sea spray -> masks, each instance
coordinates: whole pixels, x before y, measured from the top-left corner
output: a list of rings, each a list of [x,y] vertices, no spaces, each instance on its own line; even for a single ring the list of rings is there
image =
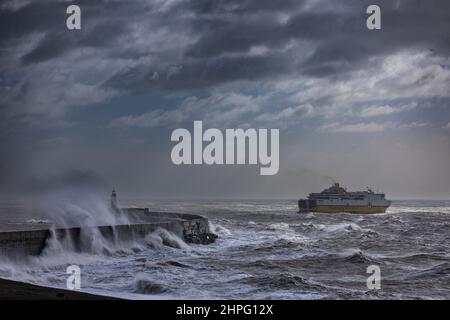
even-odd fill
[[[34,280],[33,271],[28,267],[29,259],[19,261],[8,257],[2,256],[0,258],[0,278],[8,279],[12,279],[20,281],[31,282]]]
[[[122,214],[118,214],[112,211],[107,200],[97,193],[84,190],[72,189],[68,189],[45,194],[35,199],[34,206],[50,220],[55,223],[58,227],[63,227],[67,228],[74,227],[97,226],[113,226],[117,225],[130,224],[128,217]]]
[[[156,248],[160,248],[164,246],[167,246],[180,249],[186,249],[190,247],[178,236],[171,232],[161,228],[157,228],[155,231],[147,235],[145,238],[146,243],[151,247]]]
[[[98,228],[94,227],[84,227],[80,229],[79,239],[80,247],[80,251],[95,254],[101,254],[110,256],[113,252],[112,243],[107,239],[103,235]]]
[[[131,234],[131,239],[119,239],[116,227],[118,225],[130,225],[127,215],[117,213],[112,211],[107,200],[94,191],[87,189],[67,188],[60,190],[56,190],[42,194],[33,201],[35,207],[49,219],[45,221],[53,223],[43,254],[46,256],[61,254],[65,252],[82,252],[92,254],[110,255],[117,251],[128,248],[138,248],[143,246],[135,244],[134,234]],[[107,237],[100,231],[99,227],[109,227],[112,235]],[[132,250],[133,253],[139,250]],[[75,232],[72,230],[80,230]]]
[[[210,232],[221,235],[222,236],[226,236],[231,235],[231,231],[223,226],[219,224],[213,223],[209,220],[209,228]]]
[[[123,255],[108,257],[83,253],[42,257],[38,264],[17,266],[0,264],[0,274],[16,279],[32,280],[36,283],[64,287],[67,267],[71,263],[80,265],[82,272],[82,291],[107,294],[129,299],[159,299],[163,298],[188,299],[195,297],[201,299],[267,299],[271,298],[294,299],[310,298],[339,299],[366,299],[370,297],[377,299],[449,299],[448,280],[449,266],[444,264],[450,258],[447,243],[450,225],[447,214],[429,212],[433,202],[402,202],[401,206],[410,209],[398,214],[364,216],[341,214],[314,214],[314,218],[305,220],[305,216],[297,214],[293,201],[270,201],[270,212],[267,200],[247,202],[254,209],[242,208],[242,204],[229,201],[212,203],[206,210],[203,202],[196,204],[176,204],[181,211],[201,212],[202,208],[215,224],[220,223],[232,232],[232,236],[224,236],[213,246],[192,246],[189,252],[164,246],[160,236],[161,249],[155,250],[146,245],[143,252],[135,255],[126,250]],[[370,264],[381,265],[382,275],[395,292],[394,296],[391,290],[382,290],[370,296],[366,288],[367,268]],[[347,226],[353,222],[363,229],[371,229],[383,235],[375,239],[360,237],[365,231],[353,230],[357,226]],[[307,235],[312,242],[303,242],[293,239],[288,241],[280,238]],[[268,226],[275,223],[287,223],[291,228],[277,230]],[[162,284],[166,292],[156,294],[152,284]],[[121,227],[117,229],[120,240],[117,247],[124,246]]]
[[[46,243],[41,255],[45,257],[45,256],[56,255],[65,253],[70,252],[76,252],[76,247],[75,242],[70,233],[68,229],[62,229],[58,232],[54,224],[53,224],[49,230],[49,235],[47,239],[46,238]]]

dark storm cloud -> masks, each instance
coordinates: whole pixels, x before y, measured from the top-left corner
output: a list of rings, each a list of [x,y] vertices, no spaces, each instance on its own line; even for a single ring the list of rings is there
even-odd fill
[[[65,18],[57,13],[65,9],[64,4],[46,1],[34,1],[22,7],[17,10],[6,7],[0,10],[0,43],[2,47],[8,44],[8,41],[16,40],[25,35],[37,32],[47,32],[57,27],[65,22]]]
[[[74,46],[100,46],[109,45],[112,39],[119,37],[125,29],[124,20],[127,14],[132,15],[141,13],[136,6],[130,5],[120,1],[76,1],[76,4],[82,7],[82,15],[84,30],[80,33],[73,33],[68,36],[66,28],[66,20],[68,16],[66,13],[66,9],[70,2],[53,0],[44,0],[40,1],[32,1],[16,8],[13,6],[0,6],[0,45],[3,49],[13,42],[20,41],[22,37],[32,34],[44,33],[46,36],[33,50],[25,55],[32,54],[33,51],[40,50],[44,52],[57,51],[60,45],[67,46],[66,40],[75,37],[75,41],[69,43]],[[61,51],[52,56],[57,57]]]
[[[67,124],[78,106],[90,106],[121,94],[152,93],[160,91],[164,94],[182,90],[210,88],[235,81],[244,80],[257,84],[267,79],[274,80],[285,77],[293,82],[304,76],[313,83],[305,95],[312,100],[326,92],[325,100],[331,96],[341,98],[342,105],[347,105],[353,101],[342,94],[334,79],[347,81],[353,91],[356,84],[368,80],[365,76],[352,81],[355,76],[348,71],[361,70],[377,73],[377,69],[369,65],[372,59],[409,49],[431,52],[430,56],[410,60],[417,75],[420,62],[436,57],[448,57],[450,53],[450,0],[425,1],[421,0],[356,0],[336,1],[288,0],[282,1],[264,0],[116,1],[107,0],[101,1],[81,0],[75,2],[82,8],[82,31],[70,31],[66,29],[66,7],[72,2],[51,0],[33,0],[16,7],[3,0],[0,6],[0,171],[0,189],[4,191],[16,185],[26,189],[52,188],[65,184],[97,184],[98,179],[87,171],[72,172],[59,168],[62,173],[35,178],[40,171],[53,171],[52,162],[69,167],[79,158],[87,157],[80,167],[92,166],[101,169],[104,164],[75,148],[55,160],[51,152],[61,147],[52,144],[45,149],[30,149],[30,145],[45,137],[34,135],[30,128],[37,123],[43,127]],[[445,74],[438,68],[431,68],[417,81],[428,82],[427,74],[435,80],[429,88],[418,83],[410,86],[388,79],[378,85],[383,88],[383,99],[395,99],[400,92],[413,96],[411,86],[419,86],[419,95],[438,96],[444,91],[438,84],[445,84]],[[382,12],[382,31],[369,31],[366,27],[366,7],[374,3],[380,5]],[[358,94],[367,100],[372,99],[370,89]],[[44,155],[39,165],[34,161],[35,155]],[[105,158],[107,163],[119,161],[117,157]],[[275,110],[265,110],[265,115],[273,116]],[[298,106],[298,101],[290,101],[289,106]],[[66,159],[73,160],[70,166],[63,163]],[[373,108],[388,108],[382,105]]]
[[[40,62],[48,60],[57,57],[69,48],[70,44],[65,40],[64,35],[58,34],[48,34],[40,41],[38,45],[29,52],[22,57],[22,63],[26,65]]]
[[[382,9],[382,31],[369,31],[365,25],[367,15],[365,11],[371,1],[347,1],[343,4],[324,2],[313,9],[305,10],[307,2],[299,1],[278,2],[275,9],[273,2],[247,1],[195,1],[184,3],[177,9],[180,14],[184,10],[194,14],[192,19],[183,22],[192,29],[192,37],[197,40],[187,46],[178,48],[182,55],[178,60],[171,60],[172,65],[181,66],[181,71],[174,77],[159,82],[152,78],[155,71],[162,75],[170,67],[162,56],[157,65],[141,64],[132,70],[122,71],[105,83],[115,88],[153,88],[178,89],[207,86],[237,80],[254,80],[283,75],[301,74],[320,77],[339,75],[355,69],[363,69],[367,67],[368,58],[385,55],[405,49],[426,48],[441,56],[450,55],[450,44],[448,30],[450,30],[450,2],[438,0],[431,5],[425,5],[420,1],[409,1],[377,1]],[[268,52],[260,55],[249,55],[250,49],[260,46]],[[310,50],[292,49],[286,48],[292,43],[306,46]],[[170,27],[170,20],[166,26]]]
[[[196,1],[188,1],[184,6],[199,14],[224,13],[231,13],[244,14],[254,12],[286,12],[300,7],[307,1],[301,0],[286,0],[282,1],[264,0],[212,0],[200,0]]]
[[[56,58],[69,51],[91,46],[103,49],[106,57],[116,57],[131,52],[135,53],[134,59],[154,55],[153,62],[143,62],[129,70],[120,70],[104,84],[117,89],[121,86],[127,90],[133,87],[175,89],[207,86],[229,81],[255,79],[294,73],[318,76],[325,76],[365,67],[364,63],[371,57],[410,47],[426,46],[438,55],[448,55],[450,51],[450,36],[446,30],[450,30],[450,2],[443,0],[434,1],[432,5],[424,5],[424,1],[377,1],[382,9],[383,31],[368,31],[365,26],[366,15],[365,10],[371,1],[346,1],[342,3],[319,1],[271,1],[267,0],[197,1],[177,2],[165,11],[157,7],[155,3],[140,1],[129,3],[118,1],[79,1],[82,11],[84,29],[81,33],[68,35],[63,28],[66,16],[61,14],[68,3],[55,1],[33,2],[17,10],[0,10],[0,33],[3,45],[7,46],[8,42],[30,33],[42,32],[46,35],[29,51],[23,53],[22,61],[26,65]],[[186,30],[186,37],[192,38],[188,45],[172,46],[169,51],[153,52],[126,38],[132,26],[141,25],[145,28],[145,20],[154,20],[157,29],[143,30],[140,35],[144,38],[164,29],[168,33]],[[151,81],[155,71],[164,76],[172,66],[182,66],[182,72],[166,81]],[[284,48],[293,42],[309,46],[309,54],[299,51],[298,56]],[[260,55],[248,55],[249,51],[256,46],[264,46],[267,53]],[[128,77],[132,77],[132,84],[127,84]]]
[[[105,49],[113,45],[116,40],[127,31],[126,26],[122,24],[112,21],[108,22],[103,22],[93,26],[90,30],[87,30],[79,36],[76,33],[75,37],[69,37],[63,32],[50,32],[38,43],[36,47],[22,57],[22,62],[26,65],[40,62],[50,60],[57,57],[74,48],[89,47],[96,47]]]
[[[279,46],[285,43],[286,39],[280,35],[281,28],[280,23],[275,20],[273,16],[268,19],[262,19],[258,16],[254,17],[244,18],[234,15],[231,16],[212,18],[199,18],[194,24],[195,30],[202,34],[201,39],[187,49],[186,55],[189,57],[202,58],[212,57],[226,53],[245,52],[249,50],[252,46],[261,45],[267,45],[271,47]]]
[[[390,54],[405,49],[424,49],[432,50],[437,55],[447,57],[450,53],[449,33],[443,30],[450,30],[450,2],[438,1],[432,5],[425,6],[419,1],[391,1],[389,2],[381,2],[382,14],[382,30],[373,32],[361,27],[359,22],[364,20],[366,16],[364,11],[351,10],[348,15],[341,16],[337,15],[322,19],[329,29],[315,35],[318,45],[312,56],[304,64],[302,70],[309,75],[326,76],[356,68],[365,68],[369,58],[377,56]],[[292,29],[294,34],[301,38],[305,36],[302,30],[307,30],[306,25],[302,28],[297,25]],[[301,17],[296,17],[301,25],[308,20]],[[444,9],[440,14],[435,11],[436,6]],[[366,8],[368,4],[364,4],[361,8]],[[292,20],[293,25],[297,24]]]
[[[104,85],[119,90],[137,93],[143,92],[149,89],[164,90],[172,90],[195,89],[208,87],[229,81],[240,80],[258,80],[268,75],[276,76],[290,72],[290,67],[285,61],[290,57],[285,54],[273,54],[269,57],[228,57],[217,59],[211,59],[207,61],[195,61],[185,64],[164,68],[157,67],[149,71],[142,65],[119,73],[107,81]],[[155,77],[155,72],[164,76]],[[170,72],[171,68],[175,69],[174,74]]]
[[[274,51],[290,41],[307,41],[315,48],[312,55],[295,71],[301,74],[305,73],[318,76],[332,75],[336,73],[366,67],[359,62],[366,62],[368,58],[379,55],[388,54],[401,49],[423,47],[436,50],[436,54],[444,56],[450,54],[449,32],[443,30],[450,30],[450,1],[439,1],[424,5],[424,1],[414,1],[377,1],[382,9],[382,31],[369,31],[365,26],[367,15],[365,11],[372,1],[347,1],[342,4],[323,2],[322,10],[302,11],[302,1],[296,8],[289,2],[285,12],[292,12],[286,23],[280,22],[274,12],[270,15],[246,9],[249,2],[242,4],[234,3],[229,10],[224,10],[229,7],[219,1],[216,6],[210,3],[207,11],[201,6],[198,12],[202,14],[194,24],[201,38],[187,50],[187,55],[199,58],[210,58],[227,53],[246,52],[253,46],[263,45]],[[296,67],[289,58],[284,62],[292,68]],[[281,12],[284,3],[280,2],[278,8]],[[436,12],[437,7],[440,11]]]

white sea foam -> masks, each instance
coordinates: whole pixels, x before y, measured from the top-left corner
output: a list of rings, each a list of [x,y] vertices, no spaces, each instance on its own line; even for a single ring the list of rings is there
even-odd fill
[[[365,229],[360,227],[358,224],[354,223],[338,223],[336,224],[331,224],[327,225],[321,224],[313,224],[314,227],[321,231],[330,232],[330,233],[341,232],[346,231],[344,232],[357,231],[370,231],[369,229]]]
[[[53,222],[59,227],[64,227],[107,226],[112,226],[122,224],[129,224],[128,218],[124,215],[118,215],[111,211],[108,201],[94,192],[89,192],[84,190],[70,189],[66,190],[56,191],[42,195],[33,201],[35,207],[40,211],[44,213],[47,219]]]
[[[281,223],[277,223],[269,224],[268,228],[275,230],[289,230],[290,228],[289,224],[282,222]]]
[[[41,219],[30,219],[26,221],[27,223],[36,224],[51,224],[52,222],[51,220]]]
[[[180,249],[188,249],[189,247],[182,239],[173,233],[161,228],[158,228],[153,232],[149,234],[145,237],[146,244],[154,248],[162,248],[163,246],[167,246]]]
[[[217,234],[221,236],[226,236],[231,235],[231,231],[225,227],[219,224],[211,223],[213,222],[209,221],[209,226],[210,232]]]
[[[425,213],[423,214],[430,213],[450,214],[450,206],[422,206],[418,207],[400,206],[396,206],[394,207],[390,207],[387,209],[387,213],[391,214],[395,214],[416,213]]]
[[[438,279],[430,283],[430,289],[419,286],[413,297],[436,297],[436,293],[443,292],[446,265],[433,270],[433,265],[449,255],[442,245],[448,226],[444,215],[425,215],[420,219],[414,215],[389,214],[368,216],[348,215],[314,215],[314,220],[305,219],[294,212],[276,212],[282,205],[276,205],[267,213],[268,204],[254,206],[256,211],[263,207],[261,216],[253,212],[251,216],[239,213],[235,214],[233,204],[227,204],[213,204],[201,209],[202,205],[172,204],[188,212],[207,212],[213,210],[211,231],[220,234],[220,241],[208,246],[192,246],[187,250],[167,247],[164,243],[164,234],[156,232],[144,239],[135,239],[128,244],[108,239],[103,246],[113,249],[112,256],[102,254],[102,243],[93,246],[98,253],[69,252],[65,249],[70,243],[54,243],[54,248],[45,255],[25,264],[0,264],[0,276],[54,286],[64,286],[66,277],[65,270],[68,264],[80,264],[82,272],[82,291],[107,294],[133,299],[226,298],[236,299],[247,298],[254,299],[263,298],[299,299],[364,297],[364,293],[354,289],[350,282],[360,280],[367,276],[364,266],[388,258],[397,260],[402,269],[428,272]],[[296,286],[289,282],[278,288],[271,283],[260,283],[251,280],[259,275],[269,278],[278,276],[281,268],[289,269],[292,274],[307,278],[304,268],[313,270],[315,258],[324,263],[314,270],[325,281],[309,282],[312,286]],[[350,233],[366,232],[369,227],[378,232],[384,232],[389,241],[396,240],[395,245],[381,248],[367,246],[366,240]],[[419,239],[428,246],[415,246],[411,252],[411,245],[400,234],[400,223],[411,224],[411,234],[427,231],[437,238],[426,237]],[[217,221],[229,231],[229,236],[218,228]],[[410,287],[397,286],[399,292],[409,292]],[[397,275],[390,272],[387,268],[384,275],[396,279]],[[421,266],[428,258],[432,252],[429,266]],[[352,270],[348,273],[347,265],[362,268]],[[249,265],[253,261],[266,261],[259,265]],[[332,281],[345,279],[336,286]],[[379,297],[393,297],[381,292]],[[425,257],[415,257],[416,251]],[[134,255],[134,249],[143,250]],[[301,230],[311,239],[303,237]],[[314,241],[314,245],[309,246],[308,241]],[[325,261],[330,261],[330,265],[325,265]],[[250,217],[254,223],[247,222]],[[332,241],[320,241],[325,238]],[[365,288],[365,281],[360,285]],[[417,276],[424,277],[421,272]]]

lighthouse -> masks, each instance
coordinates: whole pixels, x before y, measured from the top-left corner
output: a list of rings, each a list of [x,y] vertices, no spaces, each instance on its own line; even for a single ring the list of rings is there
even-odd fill
[[[116,213],[120,212],[119,211],[117,204],[117,195],[114,187],[111,194],[111,210]]]

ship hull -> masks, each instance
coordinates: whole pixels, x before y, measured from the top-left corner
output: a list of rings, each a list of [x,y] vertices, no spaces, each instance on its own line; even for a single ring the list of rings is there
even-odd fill
[[[298,202],[299,212],[310,212],[333,213],[338,213],[343,212],[347,213],[366,214],[385,213],[387,208],[391,205],[391,201],[385,199],[385,195],[382,193],[374,193],[370,188],[366,191],[347,192],[344,188],[340,187],[338,183],[336,183],[331,187],[326,189],[319,193],[310,193],[307,199],[300,199]]]
[[[335,205],[337,206],[327,205],[318,205],[318,206],[306,209],[301,207],[299,212],[308,212],[331,213],[343,213],[368,214],[385,213],[388,206],[371,206],[373,207],[365,206],[341,206]]]

